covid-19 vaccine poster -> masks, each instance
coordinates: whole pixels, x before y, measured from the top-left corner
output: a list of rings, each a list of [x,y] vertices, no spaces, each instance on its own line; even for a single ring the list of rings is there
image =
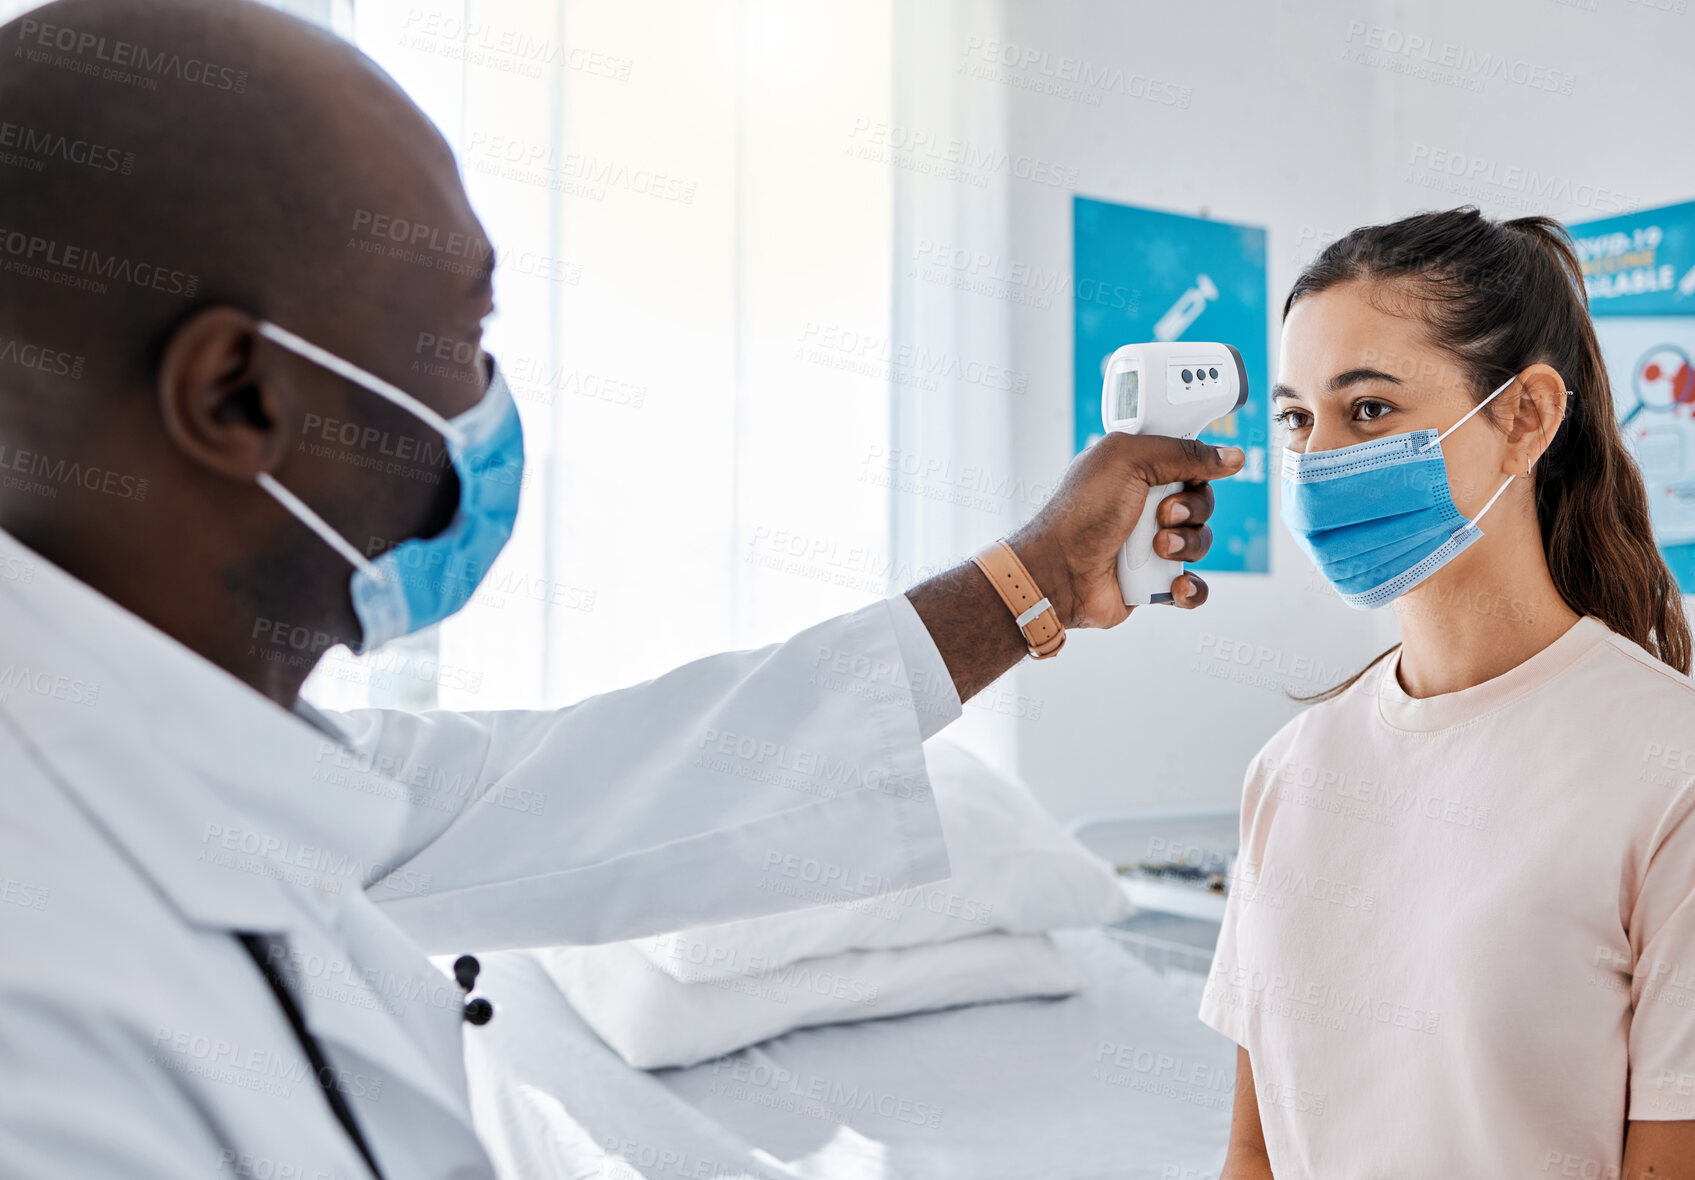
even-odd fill
[[[1654,534],[1684,594],[1695,593],[1695,360],[1695,201],[1571,226],[1608,372],[1613,411],[1646,483]],[[1582,402],[1588,391],[1578,389],[1571,394]]]
[[[1269,406],[1266,229],[1078,197],[1073,200],[1074,230],[1075,438],[1078,451],[1102,436],[1101,396],[1105,362],[1124,344],[1160,341],[1216,341],[1232,345],[1242,354],[1251,390],[1245,406],[1204,430],[1202,440],[1244,448],[1247,464],[1238,476],[1215,484],[1214,542],[1210,554],[1196,566],[1210,571],[1269,572],[1270,497],[1268,480]]]

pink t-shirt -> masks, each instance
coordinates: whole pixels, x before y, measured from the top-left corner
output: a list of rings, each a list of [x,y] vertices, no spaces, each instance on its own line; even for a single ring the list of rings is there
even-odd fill
[[[1251,764],[1245,781],[1240,858],[1200,1018],[1249,1050],[1269,1157],[1278,1178],[1619,1177],[1626,1120],[1695,1120],[1695,684],[1589,617],[1507,674],[1466,690],[1417,701],[1399,688],[1397,652],[1338,698],[1306,711],[1275,735]]]

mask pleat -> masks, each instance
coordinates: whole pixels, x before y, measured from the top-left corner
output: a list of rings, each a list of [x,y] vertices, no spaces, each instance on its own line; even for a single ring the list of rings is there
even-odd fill
[[[1421,568],[1466,522],[1453,503],[1441,447],[1422,449],[1436,434],[1428,429],[1327,452],[1294,455],[1285,461],[1281,515],[1286,525],[1326,579],[1346,596],[1367,595],[1376,588],[1398,583],[1385,602],[1417,583],[1451,558],[1451,552],[1432,561],[1428,570]]]

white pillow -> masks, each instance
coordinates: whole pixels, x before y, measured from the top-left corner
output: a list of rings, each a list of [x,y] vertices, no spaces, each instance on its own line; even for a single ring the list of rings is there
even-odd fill
[[[1069,995],[1085,985],[1086,974],[1047,937],[992,934],[900,950],[852,952],[796,962],[750,977],[737,976],[713,983],[682,983],[655,967],[631,942],[532,951],[593,1031],[631,1066],[647,1069],[698,1064],[798,1028],[863,1020],[980,1002]]]
[[[925,745],[927,767],[948,849],[953,876],[941,882],[872,897],[873,882],[864,901],[819,905],[635,941],[653,964],[683,983],[742,978],[809,958],[852,950],[899,948],[963,938],[994,931],[1021,934],[1113,923],[1133,912],[1110,866],[1065,832],[1022,784],[1004,777],[955,743],[933,740]],[[825,866],[775,857],[769,871],[772,889],[802,898]]]

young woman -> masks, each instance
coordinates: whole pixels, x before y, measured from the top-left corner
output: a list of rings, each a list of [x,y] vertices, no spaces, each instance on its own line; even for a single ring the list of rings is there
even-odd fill
[[[1691,642],[1678,591],[1652,540],[1644,486],[1622,443],[1576,257],[1558,224],[1542,217],[1496,223],[1467,208],[1357,230],[1329,247],[1299,279],[1287,301],[1276,404],[1285,435],[1282,518],[1335,591],[1356,607],[1394,606],[1403,642],[1275,735],[1246,775],[1239,870],[1200,1015],[1242,1047],[1226,1180],[1254,1178],[1695,1177],[1695,690],[1688,676]]]

